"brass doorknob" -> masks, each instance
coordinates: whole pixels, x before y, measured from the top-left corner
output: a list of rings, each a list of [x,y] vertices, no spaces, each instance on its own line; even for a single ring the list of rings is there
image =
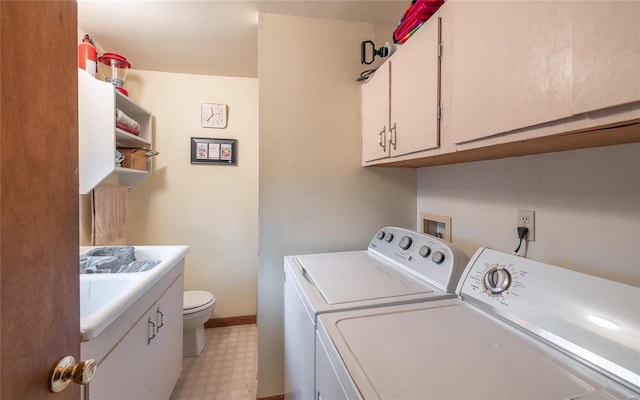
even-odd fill
[[[49,382],[49,390],[56,393],[65,389],[72,381],[75,383],[85,385],[94,377],[97,367],[95,360],[90,359],[77,363],[73,356],[65,356],[54,366],[51,372]]]

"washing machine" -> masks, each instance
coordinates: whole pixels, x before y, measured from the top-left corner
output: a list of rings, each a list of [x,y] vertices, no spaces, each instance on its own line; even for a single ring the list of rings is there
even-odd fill
[[[428,235],[396,227],[385,227],[376,232],[366,250],[292,256],[284,258],[285,280],[284,319],[285,347],[285,399],[290,400],[311,400],[315,399],[316,327],[318,315],[340,311],[363,309],[388,305],[423,302],[455,297],[456,285],[468,261],[468,256],[452,244]]]
[[[352,399],[566,399],[587,400],[640,399],[640,288],[634,287],[481,247],[475,254],[461,277],[457,290],[458,298],[438,301],[319,315],[317,332],[317,385],[315,398],[325,400]]]

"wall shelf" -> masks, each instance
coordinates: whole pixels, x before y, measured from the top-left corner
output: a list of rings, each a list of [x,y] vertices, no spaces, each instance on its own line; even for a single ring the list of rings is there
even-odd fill
[[[87,194],[108,177],[114,175],[118,176],[120,184],[129,186],[130,190],[134,188],[151,174],[151,160],[147,159],[147,171],[116,167],[115,162],[115,152],[117,147],[123,147],[147,149],[151,149],[151,137],[152,117],[151,113],[114,89],[113,84],[96,79],[83,70],[79,68],[78,75],[79,176],[79,194]],[[115,127],[116,108],[121,110],[140,124],[140,135],[137,136]]]

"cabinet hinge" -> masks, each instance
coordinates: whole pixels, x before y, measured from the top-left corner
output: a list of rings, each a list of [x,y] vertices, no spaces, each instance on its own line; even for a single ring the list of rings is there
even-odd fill
[[[437,119],[441,119],[442,117],[442,105],[440,104],[438,104],[437,109]]]
[[[438,44],[438,58],[442,58],[443,43],[441,40]]]

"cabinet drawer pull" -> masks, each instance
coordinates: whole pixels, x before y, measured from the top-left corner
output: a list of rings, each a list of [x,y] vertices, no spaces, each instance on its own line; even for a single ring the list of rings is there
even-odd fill
[[[157,330],[156,323],[153,322],[149,316],[148,319],[148,324],[152,325],[151,326],[151,333],[152,333],[150,337],[148,337],[148,345],[149,345],[151,341],[155,338],[157,334]]]
[[[389,131],[390,133],[390,137],[389,142],[390,146],[393,146],[393,149],[396,150],[397,136],[396,124],[395,121],[392,127],[391,127]]]
[[[386,151],[386,126],[385,126],[382,131],[379,132],[379,146],[383,148],[383,151]]]
[[[159,321],[157,327],[157,331],[164,326],[164,313],[160,311],[159,306],[157,309],[157,322],[159,316]]]

